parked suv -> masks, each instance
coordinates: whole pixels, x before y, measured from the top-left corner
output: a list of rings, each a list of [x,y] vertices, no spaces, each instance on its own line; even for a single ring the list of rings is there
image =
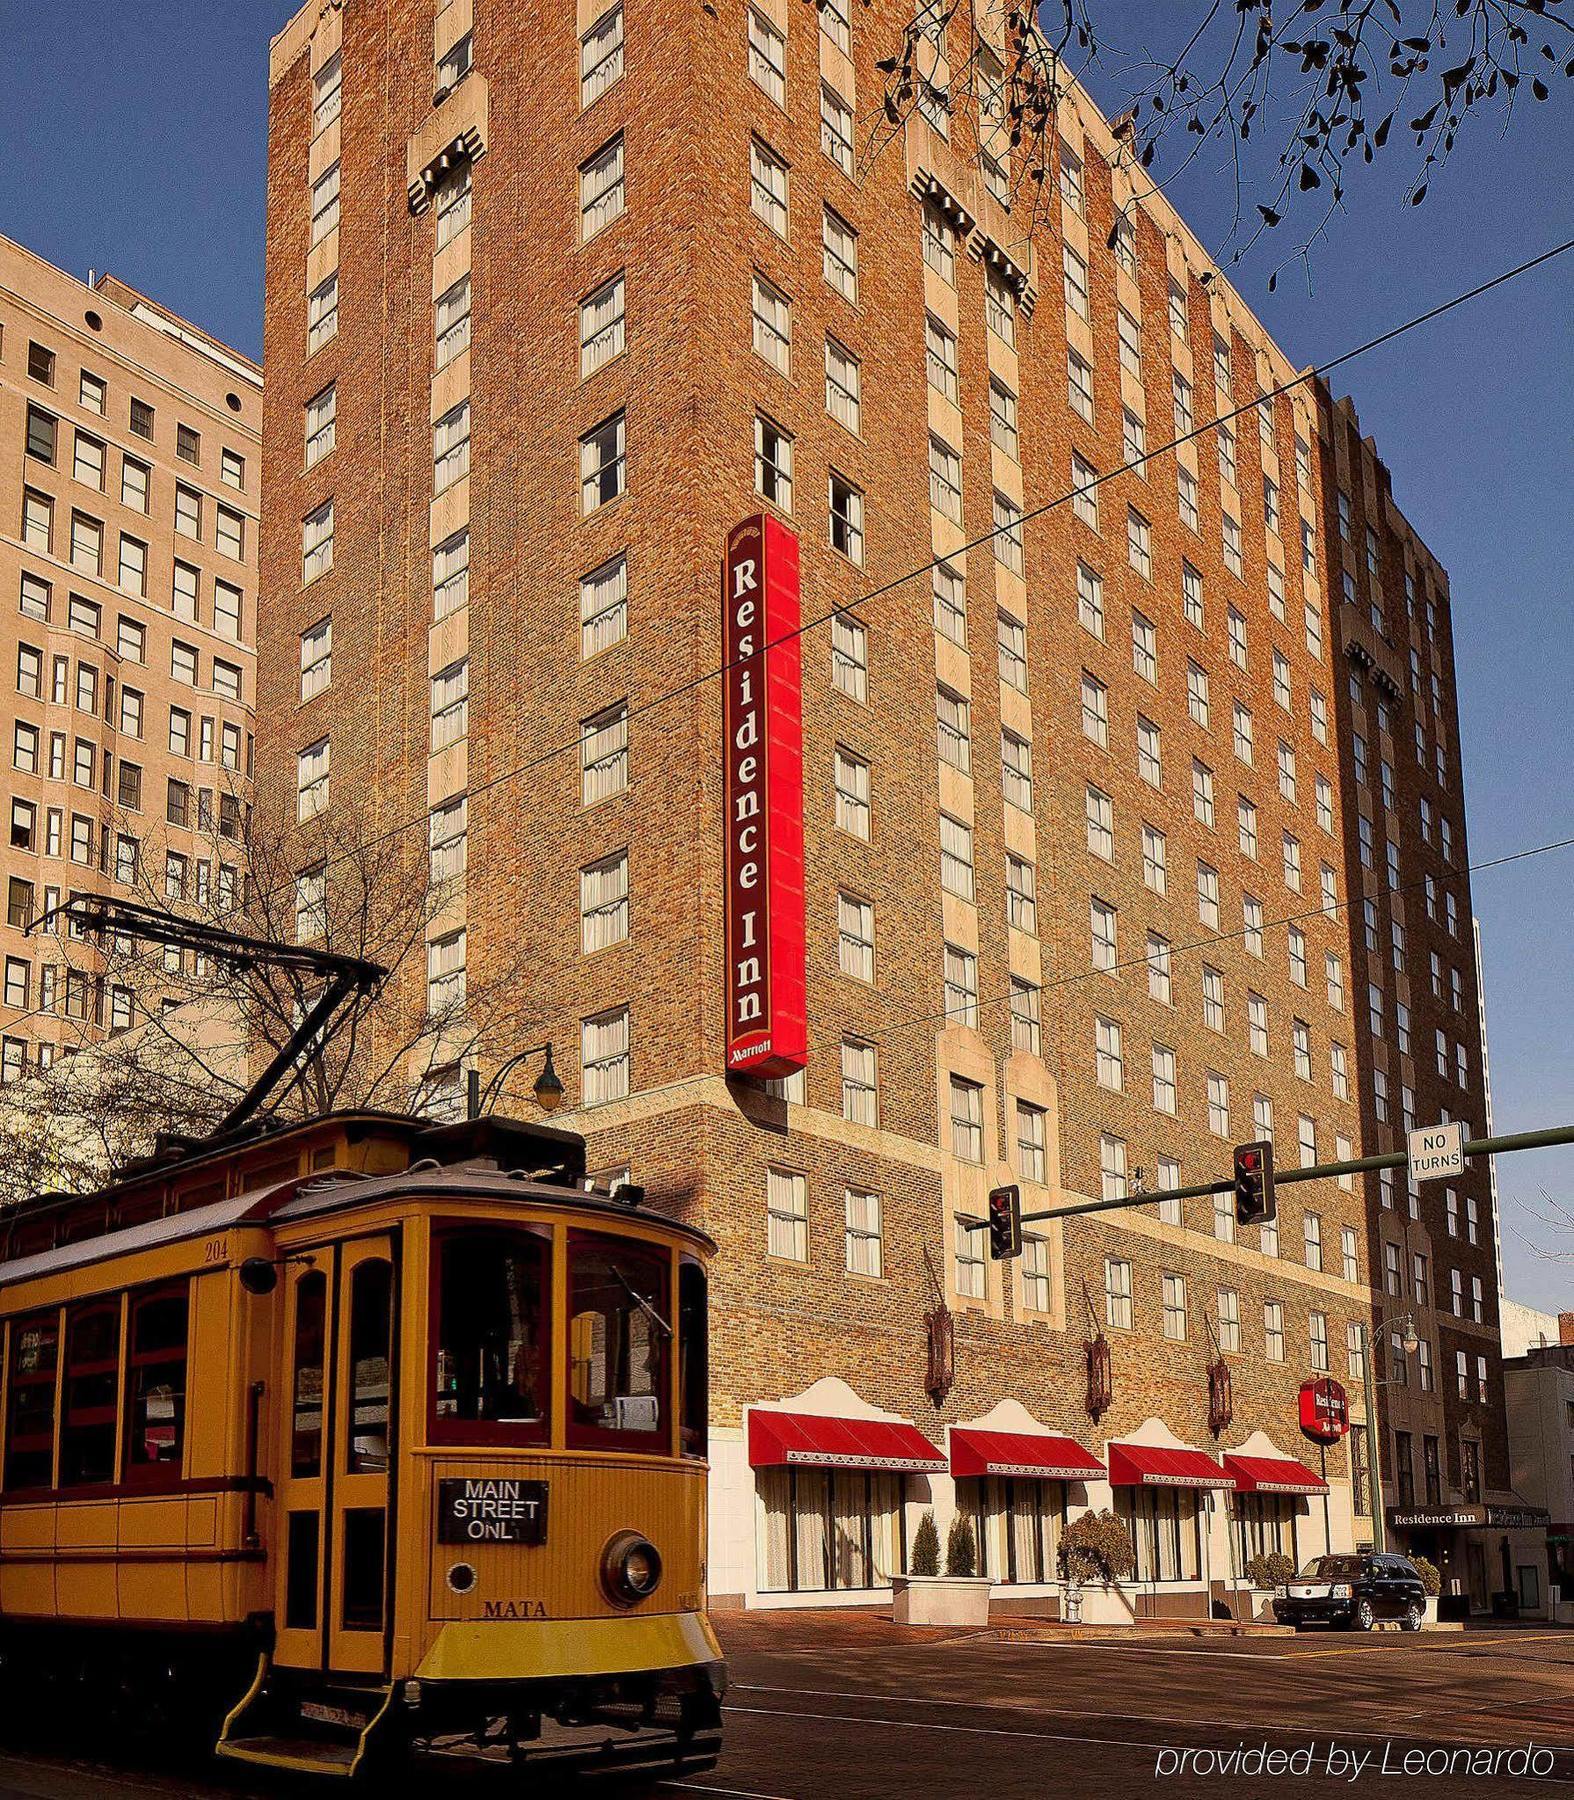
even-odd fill
[[[1425,1615],[1425,1589],[1415,1566],[1404,1557],[1390,1554],[1329,1554],[1314,1558],[1291,1582],[1275,1587],[1272,1610],[1277,1621],[1295,1626],[1323,1623],[1369,1632],[1380,1620],[1395,1619],[1408,1631],[1419,1631]]]

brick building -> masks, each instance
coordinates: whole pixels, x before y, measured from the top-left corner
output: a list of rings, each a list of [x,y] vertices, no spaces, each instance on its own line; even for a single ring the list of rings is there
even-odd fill
[[[28,921],[75,893],[108,891],[130,898],[219,898],[234,879],[251,773],[262,378],[254,363],[108,274],[87,285],[0,237],[0,592],[0,665],[6,670],[9,829],[0,856],[6,897],[0,1079],[9,1084],[66,1050],[136,1023],[137,1003],[84,942],[23,934]]]
[[[529,947],[515,1020],[482,1064],[548,1038],[594,1156],[715,1234],[711,1592],[760,1604],[881,1589],[926,1505],[976,1519],[985,1568],[1021,1604],[1053,1606],[1055,1538],[1066,1516],[1111,1503],[1133,1526],[1142,1607],[1199,1610],[1259,1551],[1307,1554],[1372,1538],[1372,1484],[1343,1441],[1321,1465],[1296,1426],[1301,1382],[1326,1370],[1359,1391],[1389,1239],[1428,1232],[1350,1177],[1285,1190],[1276,1231],[1244,1230],[1209,1199],[1031,1228],[1022,1260],[996,1266],[962,1223],[1008,1177],[1031,1207],[1217,1179],[1236,1139],[1273,1136],[1283,1163],[1395,1144],[1405,1087],[1419,1118],[1480,1112],[1472,966],[1447,924],[1470,920],[1445,589],[1341,405],[1296,374],[1181,221],[1139,178],[1085,95],[1063,105],[1052,185],[1034,211],[1002,169],[992,115],[945,105],[951,69],[1003,67],[1004,47],[920,39],[921,106],[877,153],[865,142],[901,9],[767,0],[680,12],[651,0],[580,0],[578,12],[485,0],[347,0],[309,6],[274,42],[271,77],[259,806],[302,822],[342,807],[429,857],[445,898],[428,947],[428,992],[403,982],[387,1004],[419,1010]],[[726,1077],[720,558],[730,528],[763,511],[799,537],[809,1066],[774,1085]],[[1433,930],[1409,899],[1412,1069],[1389,1012],[1369,1037],[1366,944],[1347,904],[1371,892],[1382,956],[1401,903],[1358,859],[1358,817],[1399,846],[1401,883],[1434,876],[1444,1000],[1420,997]],[[1377,723],[1361,768],[1351,746],[1382,669],[1394,675],[1384,767],[1411,715],[1405,658],[1372,637],[1364,563],[1343,597],[1334,504],[1345,487],[1378,529],[1385,629],[1425,661],[1427,756],[1379,792]],[[1490,1318],[1440,1320],[1427,1292],[1428,1392],[1414,1374],[1396,1425],[1418,1435],[1480,1431],[1485,1484],[1507,1480],[1492,1411],[1439,1412],[1457,1338],[1499,1394]],[[945,1303],[954,1321],[954,1380],[930,1393],[925,1317]],[[465,1070],[440,1055],[408,1073],[423,1105],[457,1105]],[[1113,1395],[1090,1415],[1085,1343],[1108,1342]],[[1434,1011],[1467,1084],[1430,1074]],[[1238,408],[1228,426],[1143,458]],[[528,1066],[505,1092],[528,1109]]]

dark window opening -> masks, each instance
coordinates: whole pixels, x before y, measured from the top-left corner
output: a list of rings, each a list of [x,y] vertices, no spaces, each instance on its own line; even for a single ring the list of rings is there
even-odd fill
[[[360,1263],[352,1273],[350,1301],[350,1369],[351,1397],[347,1452],[347,1473],[386,1473],[390,1463],[390,1360],[393,1286],[391,1264],[378,1258]]]
[[[318,1617],[320,1516],[316,1511],[291,1512],[288,1518],[285,1611],[285,1628],[309,1630],[316,1628]]]
[[[356,1508],[345,1511],[343,1524],[344,1560],[342,1591],[342,1625],[345,1630],[380,1630],[384,1619],[385,1516],[382,1508]]]
[[[437,1328],[434,1345],[434,1409],[436,1434],[449,1441],[543,1441],[547,1432],[550,1379],[550,1239],[525,1231],[490,1229],[447,1233],[438,1238],[436,1293]]]
[[[11,1328],[6,1435],[5,1486],[8,1491],[52,1485],[55,1430],[55,1394],[59,1336],[59,1314],[53,1311],[14,1322]]]
[[[291,1472],[295,1478],[316,1478],[322,1471],[325,1329],[327,1277],[315,1269],[301,1277],[295,1286],[295,1320],[292,1395],[292,1435]]]
[[[679,1277],[680,1386],[680,1446],[682,1455],[703,1459],[708,1454],[708,1330],[707,1279],[702,1265],[686,1257],[680,1262]]]
[[[72,1307],[67,1313],[59,1482],[62,1487],[113,1482],[115,1475],[115,1451],[118,1405],[120,1347],[120,1306],[118,1302],[94,1302]]]

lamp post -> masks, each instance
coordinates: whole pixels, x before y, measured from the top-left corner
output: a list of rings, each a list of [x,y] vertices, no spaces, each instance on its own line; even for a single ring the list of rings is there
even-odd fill
[[[1363,1341],[1363,1396],[1368,1436],[1366,1447],[1372,1499],[1375,1548],[1380,1552],[1387,1550],[1386,1523],[1382,1493],[1379,1448],[1375,1435],[1378,1428],[1375,1400],[1376,1388],[1392,1384],[1392,1378],[1376,1379],[1373,1374],[1373,1348],[1370,1328],[1361,1320],[1360,1325]],[[1413,1311],[1407,1310],[1401,1323],[1400,1346],[1406,1357],[1415,1356],[1420,1342]],[[1380,1316],[1379,1323],[1386,1323]]]
[[[552,1043],[548,1042],[530,1047],[511,1056],[497,1069],[483,1090],[479,1068],[468,1071],[467,1112],[469,1118],[476,1119],[487,1113],[500,1094],[503,1082],[512,1070],[533,1056],[544,1053],[543,1066],[533,1087],[534,1096],[542,1111],[550,1115],[561,1105],[565,1090],[554,1068]]]

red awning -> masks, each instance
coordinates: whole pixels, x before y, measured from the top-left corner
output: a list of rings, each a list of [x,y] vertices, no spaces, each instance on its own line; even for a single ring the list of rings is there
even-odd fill
[[[1057,1435],[1004,1432],[954,1426],[950,1434],[951,1472],[955,1477],[1007,1476],[1069,1481],[1103,1477],[1104,1469],[1098,1459],[1071,1438]]]
[[[1233,1489],[1236,1485],[1235,1477],[1201,1450],[1111,1442],[1108,1447],[1109,1479],[1112,1485],[1156,1485],[1201,1488]]]
[[[1238,1491],[1290,1494],[1319,1494],[1327,1491],[1327,1484],[1322,1478],[1295,1459],[1257,1456],[1226,1452],[1221,1460],[1233,1478]]]
[[[916,1426],[902,1421],[852,1419],[759,1410],[750,1413],[749,1458],[752,1468],[792,1465],[889,1471],[944,1472],[948,1466],[945,1456]]]

